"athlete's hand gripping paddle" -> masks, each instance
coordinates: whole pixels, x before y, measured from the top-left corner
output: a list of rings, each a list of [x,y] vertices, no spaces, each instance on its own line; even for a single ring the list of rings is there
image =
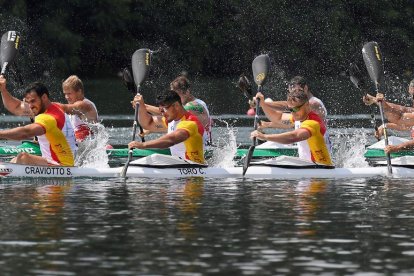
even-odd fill
[[[263,92],[263,86],[267,80],[268,74],[270,70],[270,59],[268,55],[263,54],[258,56],[253,60],[252,64],[252,68],[254,80],[258,87],[258,92]],[[244,176],[249,166],[256,144],[257,140],[255,136],[252,141],[252,145],[250,147],[243,166],[243,176]],[[254,120],[254,130],[257,130],[259,118],[259,112],[260,104],[259,99],[256,99],[256,112]]]
[[[124,69],[124,80],[128,88],[136,88],[136,95],[139,95],[141,85],[145,79],[148,75],[151,62],[151,55],[152,51],[148,49],[140,49],[135,51],[133,55],[131,60],[132,64],[132,68],[135,85],[131,84],[131,77],[129,71],[126,73]],[[136,140],[135,139],[137,126],[139,125],[138,112],[139,108],[139,104],[137,102],[135,109],[133,128],[132,141]],[[133,153],[133,149],[131,148],[128,153],[128,158],[121,173],[121,177],[125,178],[130,161]],[[141,136],[143,142],[145,137]],[[141,132],[142,134],[142,129],[140,126]]]
[[[383,83],[384,73],[382,55],[378,46],[377,42],[368,42],[363,46],[362,51],[363,58],[368,72],[370,77],[373,82],[375,87],[376,93],[378,93],[380,89],[380,85]],[[383,101],[379,102],[379,107],[381,119],[383,126],[385,146],[388,146],[388,138],[383,109]],[[389,174],[392,174],[392,169],[390,152],[386,154],[387,161],[387,165]]]

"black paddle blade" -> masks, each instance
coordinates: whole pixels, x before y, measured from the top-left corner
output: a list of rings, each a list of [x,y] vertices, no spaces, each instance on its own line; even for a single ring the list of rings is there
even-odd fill
[[[127,67],[122,70],[122,79],[124,84],[130,92],[135,93],[136,91],[135,83],[134,82],[130,72],[128,68]]]
[[[252,146],[250,146],[249,150],[244,163],[243,166],[243,176],[244,176],[249,166],[251,158],[252,158],[255,147],[253,144]]]
[[[8,65],[12,63],[17,53],[17,52],[19,45],[20,37],[16,31],[8,31],[2,35],[0,48],[1,50],[1,75],[4,75],[6,71]]]
[[[252,93],[252,89],[251,84],[249,80],[245,75],[246,74],[242,73],[239,79],[238,83],[238,87],[240,90],[245,96],[245,97],[249,99],[250,98],[253,96]]]
[[[351,82],[353,83],[356,88],[362,90],[365,86],[365,82],[364,84],[362,74],[358,66],[354,63],[350,63],[349,70],[349,74]]]
[[[264,54],[258,56],[253,60],[252,64],[252,68],[254,80],[257,85],[260,86],[264,85],[267,79],[268,74],[270,70],[270,59],[268,55]]]
[[[368,72],[371,79],[374,83],[376,90],[378,91],[380,84],[383,80],[384,74],[382,54],[381,53],[378,44],[375,42],[368,42],[363,46],[362,53],[365,64]]]
[[[151,51],[148,49],[140,49],[136,51],[135,51],[132,57],[132,71],[134,80],[137,87],[139,87],[148,75],[151,62]]]

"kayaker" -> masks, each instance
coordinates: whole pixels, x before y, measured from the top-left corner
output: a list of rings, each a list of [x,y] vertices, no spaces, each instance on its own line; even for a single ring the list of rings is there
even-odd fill
[[[265,100],[259,103],[270,122],[261,121],[259,125],[259,129],[272,128],[276,128],[287,129],[294,128],[296,129],[300,127],[300,121],[292,122],[288,121],[282,122],[278,119],[279,114],[274,119],[271,110],[277,110],[283,112],[289,111],[289,106],[287,101],[273,101],[268,98]],[[313,95],[310,89],[307,81],[304,77],[300,76],[294,76],[289,82],[288,89],[288,93],[297,89],[302,89],[305,93],[309,100],[309,105],[312,111],[318,115],[323,121],[325,125],[325,128],[327,128],[327,118],[328,112],[325,106],[321,100]],[[327,146],[330,153],[332,154],[332,144],[329,135],[328,131],[326,129],[324,136],[325,142]]]
[[[362,98],[366,105],[376,104],[383,103],[383,108],[384,114],[388,121],[384,126],[388,129],[392,129],[400,131],[411,131],[411,138],[414,139],[414,108],[391,103],[385,100],[383,93],[378,93],[375,97],[368,94]],[[391,153],[400,151],[405,150],[414,150],[414,140],[409,141],[405,142],[398,145],[389,145],[383,150],[387,153]],[[413,105],[414,107],[414,79],[409,82],[408,88],[408,92],[413,100]],[[376,138],[381,138],[384,133],[384,127],[382,124],[375,133]]]
[[[62,84],[62,89],[68,104],[55,103],[67,113],[70,115],[69,117],[75,132],[77,142],[81,142],[91,133],[87,123],[94,123],[98,121],[98,113],[95,104],[89,100],[85,98],[83,84],[77,76],[73,75],[64,80]],[[1,92],[3,103],[6,109],[13,114],[20,116],[33,116],[29,107],[25,102],[18,99],[10,94],[6,87],[6,79],[0,75],[0,82],[3,83],[3,88]]]
[[[204,153],[204,145],[203,140],[204,128],[196,116],[184,108],[181,102],[181,97],[174,91],[170,90],[156,97],[159,112],[164,117],[154,116],[149,114],[142,95],[139,95],[134,98],[133,105],[134,107],[138,101],[139,105],[138,115],[140,126],[153,132],[168,132],[166,134],[157,139],[144,142],[133,141],[128,144],[128,148],[136,148],[140,149],[153,148],[170,148],[171,155],[196,162],[201,164],[205,164]]]
[[[297,143],[298,149],[299,157],[303,159],[326,165],[333,165],[330,152],[324,138],[326,131],[326,127],[325,123],[316,112],[313,111],[309,102],[309,97],[302,87],[296,87],[289,92],[287,98],[287,103],[290,113],[284,113],[275,109],[269,108],[268,113],[274,121],[286,124],[296,124],[299,126],[294,130],[279,134],[265,134],[258,130],[251,132],[251,138],[256,137],[261,140],[272,141],[283,144],[288,144]],[[256,97],[260,99],[260,104],[262,108],[266,105],[263,94],[261,93],[257,93]]]
[[[56,103],[68,114],[75,132],[77,143],[82,141],[92,133],[87,123],[95,123],[99,121],[97,108],[94,103],[85,97],[84,92],[84,88],[83,83],[79,77],[75,75],[72,75],[62,82],[62,87],[65,98],[68,104]]]
[[[297,89],[303,89],[309,100],[309,104],[312,111],[318,115],[323,121],[327,128],[327,110],[325,106],[321,100],[313,95],[310,88],[307,80],[302,76],[295,76],[289,81],[288,88],[288,93]],[[259,125],[259,129],[270,128],[283,128],[281,129],[299,128],[300,122],[296,121],[295,123],[291,122],[286,122],[282,123],[278,120],[272,119],[272,117],[269,113],[270,108],[275,109],[282,112],[286,112],[289,109],[287,101],[273,101],[268,97],[261,105],[266,115],[271,122],[261,121]],[[326,131],[324,135],[325,141],[327,145],[330,152],[332,152],[332,147],[328,131]]]
[[[289,81],[288,88],[288,93],[299,87],[302,88],[307,95],[309,99],[309,103],[311,108],[320,118],[324,120],[326,125],[327,117],[327,110],[325,106],[321,100],[313,95],[307,80],[302,76],[295,76]],[[269,106],[275,109],[283,112],[288,110],[288,105],[287,101],[274,101],[270,98],[267,98],[265,101]],[[267,127],[272,127],[271,122],[265,122],[262,127],[266,126]]]
[[[191,84],[187,77],[183,75],[181,75],[176,78],[170,83],[170,89],[176,92],[180,96],[181,102],[186,110],[196,115],[199,120],[204,127],[205,131],[203,138],[206,145],[211,145],[212,139],[211,133],[212,129],[212,119],[209,112],[208,108],[205,102],[200,99],[196,98],[191,92]],[[151,114],[156,115],[162,115],[160,112],[158,107],[146,104],[147,109]]]
[[[30,114],[34,116],[34,122],[25,126],[0,131],[0,139],[18,140],[29,139],[37,135],[42,155],[38,156],[24,152],[20,153],[10,161],[13,163],[31,165],[51,165],[74,166],[74,156],[77,149],[74,132],[68,116],[57,104],[51,102],[49,98],[49,92],[45,85],[39,82],[36,82],[29,85],[26,89],[24,95],[24,106],[28,106],[31,112]],[[0,89],[3,95],[6,88],[6,82],[4,78],[0,78]],[[22,106],[21,102],[13,101],[17,105]],[[15,106],[17,110],[23,111],[26,108],[18,108]]]

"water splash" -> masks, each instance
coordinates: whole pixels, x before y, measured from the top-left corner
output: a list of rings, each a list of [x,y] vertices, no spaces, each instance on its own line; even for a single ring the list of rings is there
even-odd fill
[[[341,142],[339,143],[334,143],[333,148],[333,157],[336,167],[345,167],[349,168],[358,167],[370,167],[365,159],[364,154],[366,150],[364,145],[369,144],[367,133],[363,130],[356,130],[351,133],[343,134],[338,133],[333,139]]]
[[[208,161],[209,166],[220,167],[218,168],[231,167],[235,167],[234,158],[237,152],[237,140],[236,142],[237,134],[237,129],[229,126],[228,122],[223,121],[227,126],[220,131],[215,135],[219,138],[216,141],[217,146],[213,150],[212,157]]]
[[[78,145],[78,150],[77,155],[75,161],[75,165],[80,167],[109,168],[108,161],[108,156],[106,152],[106,147],[108,143],[109,138],[109,134],[103,125],[99,123],[88,123],[89,127],[94,134],[94,135],[87,138]]]

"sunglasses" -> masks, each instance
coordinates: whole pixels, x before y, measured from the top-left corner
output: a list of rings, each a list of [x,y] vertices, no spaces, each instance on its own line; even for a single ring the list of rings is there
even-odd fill
[[[307,101],[305,102],[299,106],[294,107],[290,108],[289,109],[290,112],[294,113],[299,111],[307,102]]]
[[[164,113],[168,111],[168,109],[175,103],[171,104],[167,106],[163,106],[161,107],[160,105],[159,109],[161,113]]]

